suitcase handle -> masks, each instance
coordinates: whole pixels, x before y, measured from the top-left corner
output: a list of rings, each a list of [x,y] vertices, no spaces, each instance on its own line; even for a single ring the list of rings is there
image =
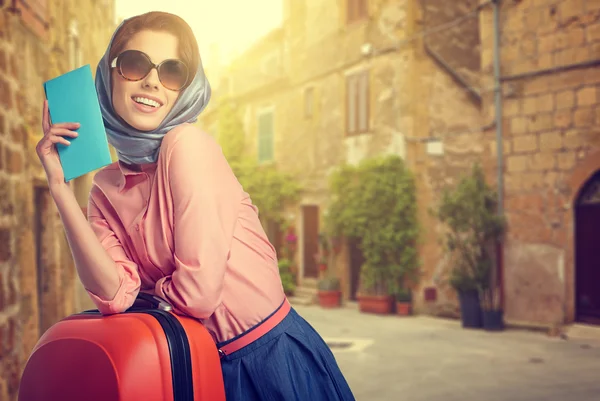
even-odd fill
[[[158,309],[165,311],[172,311],[172,306],[167,301],[162,298],[158,296],[146,293],[139,292],[136,299],[134,303],[130,309],[141,309],[148,308],[149,303],[151,308]]]

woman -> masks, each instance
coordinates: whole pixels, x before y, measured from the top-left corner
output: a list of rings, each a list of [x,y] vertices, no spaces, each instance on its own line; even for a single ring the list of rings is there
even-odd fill
[[[328,347],[312,327],[291,308],[284,295],[278,271],[276,254],[260,224],[257,211],[232,172],[219,147],[212,138],[191,125],[209,101],[211,90],[203,71],[196,41],[190,28],[181,18],[167,13],[152,12],[124,21],[115,33],[97,70],[96,83],[108,140],[117,150],[119,160],[96,173],[90,195],[87,222],[64,178],[55,143],[69,144],[68,138],[76,137],[77,123],[50,124],[46,101],[43,116],[44,136],[36,148],[47,177],[51,193],[61,216],[80,279],[102,314],[120,313],[129,308],[140,291],[153,293],[170,301],[176,312],[196,318],[204,324],[215,340],[221,356],[222,369],[228,400],[354,400],[353,396]]]

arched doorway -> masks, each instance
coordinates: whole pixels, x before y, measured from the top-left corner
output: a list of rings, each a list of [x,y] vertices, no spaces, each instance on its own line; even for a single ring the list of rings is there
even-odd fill
[[[597,171],[585,184],[580,192],[575,205],[575,303],[576,320],[587,323],[600,324],[600,171]]]

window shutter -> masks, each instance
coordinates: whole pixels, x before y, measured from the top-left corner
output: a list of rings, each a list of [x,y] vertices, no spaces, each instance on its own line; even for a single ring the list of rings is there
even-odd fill
[[[368,77],[368,73],[361,73],[357,78],[359,85],[359,89],[358,116],[358,132],[364,132],[368,131],[368,120],[369,98]]]
[[[352,134],[356,133],[357,129],[356,119],[357,103],[357,94],[356,76],[349,76],[347,79],[347,133]]]
[[[263,162],[273,160],[274,147],[273,122],[273,113],[269,113],[260,114],[258,121],[258,156],[259,162]]]

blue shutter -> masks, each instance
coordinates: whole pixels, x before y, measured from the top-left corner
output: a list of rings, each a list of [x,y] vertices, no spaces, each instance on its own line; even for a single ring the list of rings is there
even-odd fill
[[[260,115],[258,119],[258,158],[259,162],[263,162],[273,160],[274,156],[274,146],[273,123],[273,113],[269,112]]]

